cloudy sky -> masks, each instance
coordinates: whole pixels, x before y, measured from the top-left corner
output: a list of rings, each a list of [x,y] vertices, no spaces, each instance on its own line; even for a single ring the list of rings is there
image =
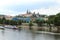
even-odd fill
[[[26,13],[27,9],[28,10],[32,12],[36,11],[35,12],[37,13],[40,12],[38,13],[43,14],[50,15],[55,14],[59,12],[60,12],[60,1],[58,0],[0,0],[0,14],[8,15],[12,15],[12,16],[20,14]]]

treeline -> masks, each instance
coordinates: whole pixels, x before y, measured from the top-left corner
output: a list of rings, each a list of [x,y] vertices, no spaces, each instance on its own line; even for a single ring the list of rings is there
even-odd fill
[[[55,15],[50,15],[48,18],[48,24],[54,24],[56,26],[60,26],[60,13],[59,13]]]
[[[21,25],[22,24],[22,20],[16,20],[18,21],[10,20],[6,20],[4,16],[3,18],[0,18],[0,24],[12,25]]]
[[[37,19],[33,22],[38,24],[38,26],[40,26],[45,23],[50,24],[48,25],[52,24],[56,26],[60,26],[60,13],[59,13],[55,15],[52,15],[48,16],[48,20],[46,21],[38,19]],[[19,20],[13,21],[15,20],[6,20],[4,16],[3,18],[0,18],[0,24],[4,24],[11,25],[21,25],[22,23],[26,23],[26,21]],[[28,21],[28,23],[29,23],[29,22]]]

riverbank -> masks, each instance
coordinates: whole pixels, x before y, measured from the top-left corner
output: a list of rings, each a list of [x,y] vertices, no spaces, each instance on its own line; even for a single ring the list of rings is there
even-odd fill
[[[34,31],[34,33],[41,34],[42,33],[43,34],[47,34],[56,35],[60,35],[60,33],[55,33],[51,32],[41,31]]]
[[[36,25],[32,26],[32,30],[36,33],[39,33],[50,34],[60,35],[60,33],[56,33],[57,31],[57,27],[51,27],[51,32],[48,31],[50,30],[49,27],[45,26],[41,27],[39,27],[35,24]],[[24,23],[26,24],[20,25],[15,26],[17,25],[5,25],[4,24],[5,28],[13,28],[11,29],[16,28],[20,28],[24,29],[29,30],[29,28],[28,24]],[[3,26],[1,23],[0,25]]]
[[[55,30],[56,28],[54,27],[54,29],[52,28],[53,29],[52,32],[47,31],[50,28],[48,27],[48,29],[45,27],[46,28],[45,31],[38,31],[38,28],[41,28],[36,26],[32,26],[32,30],[31,30],[33,33],[36,33],[36,34],[51,34],[51,35],[60,35],[60,33],[57,33],[55,31],[57,31],[57,30]],[[23,29],[29,30],[29,27],[28,26],[23,26]],[[47,30],[46,29],[47,29]],[[54,31],[55,30],[55,31]],[[54,32],[53,31],[54,31]]]

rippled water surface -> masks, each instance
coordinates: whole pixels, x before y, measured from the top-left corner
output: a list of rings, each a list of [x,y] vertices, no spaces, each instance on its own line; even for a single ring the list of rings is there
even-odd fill
[[[60,36],[59,35],[55,35],[43,34],[36,34],[28,30],[14,30],[10,29],[6,29],[4,30],[0,30],[0,40],[60,40]]]

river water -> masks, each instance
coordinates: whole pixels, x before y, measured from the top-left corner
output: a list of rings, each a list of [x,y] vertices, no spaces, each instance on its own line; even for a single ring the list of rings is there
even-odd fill
[[[0,30],[0,40],[60,40],[60,36],[59,35],[55,35],[43,34],[36,34],[29,30],[14,30],[10,29],[6,29],[4,30]]]

